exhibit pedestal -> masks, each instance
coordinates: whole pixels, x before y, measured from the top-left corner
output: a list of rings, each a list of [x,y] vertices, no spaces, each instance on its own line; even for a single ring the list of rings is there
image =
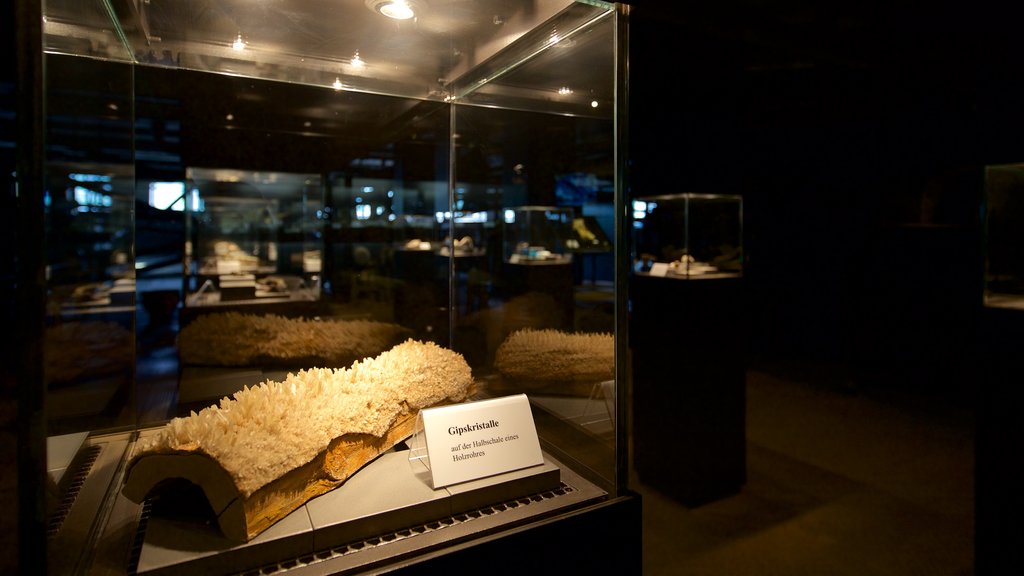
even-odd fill
[[[637,274],[632,279],[630,296],[632,301],[631,340],[633,359],[634,440],[633,447],[635,469],[642,482],[691,507],[739,492],[746,480],[745,397],[745,349],[742,325],[742,278],[678,279]]]
[[[1024,558],[1020,553],[1024,538],[1018,527],[1021,509],[1019,494],[1024,474],[1015,457],[1024,441],[1024,430],[1019,423],[1021,410],[1018,398],[1021,379],[1020,366],[1020,352],[1024,346],[1024,310],[1019,307],[1001,306],[995,307],[990,304],[981,312],[980,359],[984,368],[984,380],[977,399],[975,442],[975,504],[976,528],[975,543],[978,575],[1022,573]]]
[[[70,453],[77,444],[94,455],[81,469],[68,472],[80,479],[81,489],[69,504],[65,525],[54,545],[66,551],[82,550],[82,556],[63,554],[53,559],[51,573],[72,572],[72,565],[107,574],[262,574],[279,573],[316,574],[413,573],[432,574],[462,566],[484,566],[492,574],[522,574],[529,570],[573,570],[585,567],[594,574],[613,567],[616,574],[641,574],[641,503],[637,495],[613,496],[545,453],[544,464],[435,490],[410,461],[406,450],[396,450],[382,455],[337,489],[312,500],[249,542],[232,542],[219,532],[204,499],[185,485],[139,506],[120,494],[121,460],[131,450],[132,432],[86,438],[68,435],[55,440],[69,447],[54,454]],[[67,463],[55,460],[51,467],[63,470]]]

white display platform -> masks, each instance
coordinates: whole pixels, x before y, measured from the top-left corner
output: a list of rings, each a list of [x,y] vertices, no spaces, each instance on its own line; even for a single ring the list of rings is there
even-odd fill
[[[47,437],[47,472],[55,485],[59,485],[65,473],[76,455],[82,447],[88,436],[87,431],[56,436]]]

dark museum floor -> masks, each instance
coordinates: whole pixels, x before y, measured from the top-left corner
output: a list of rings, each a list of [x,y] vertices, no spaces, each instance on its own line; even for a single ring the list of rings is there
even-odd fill
[[[739,494],[689,509],[641,483],[634,472],[630,488],[642,494],[644,521],[643,548],[645,576],[679,575],[698,576],[900,575],[963,576],[975,573],[974,514],[974,415],[970,403],[953,398],[929,398],[884,387],[850,386],[833,378],[783,378],[766,371],[750,370],[747,377],[747,482]]]

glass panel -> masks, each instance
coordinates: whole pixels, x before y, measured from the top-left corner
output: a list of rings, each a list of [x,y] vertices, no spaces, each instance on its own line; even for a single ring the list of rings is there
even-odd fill
[[[466,102],[515,102],[515,110],[455,104],[455,171],[453,237],[476,249],[453,257],[455,285],[453,346],[466,357],[488,396],[524,393],[530,397],[544,447],[613,486],[615,475],[615,155],[615,127],[611,115],[594,114],[588,103],[585,115],[566,114],[568,107],[554,106],[544,90],[527,94],[510,88],[534,84],[541,68],[530,65],[508,67],[499,79],[464,98]],[[597,78],[593,93],[614,94],[614,79],[611,47],[593,63],[587,41],[569,46],[550,46],[535,59],[557,65],[555,86],[571,84],[591,93],[585,82]],[[613,39],[613,19],[600,17],[588,28],[577,31],[578,37]],[[607,73],[589,76],[594,67]],[[505,88],[518,96],[506,99]]]
[[[134,395],[135,268],[134,257],[134,169],[132,163],[132,69],[124,64],[54,55],[47,55],[47,180],[46,184],[47,320],[44,348],[49,428],[52,435],[135,424]]]
[[[513,49],[503,51],[455,81],[450,90],[458,102],[506,108],[608,118],[613,115],[615,94],[615,43],[612,5],[599,2],[575,3],[551,19],[522,37]]]
[[[388,20],[376,12],[379,2],[305,0],[300,7],[273,3],[173,1],[72,3],[58,0],[46,4],[47,51],[105,60],[133,60],[150,66],[112,70],[138,85],[135,101],[101,103],[107,110],[64,112],[74,99],[54,100],[53,118],[89,116],[72,130],[103,123],[122,141],[101,149],[93,171],[117,175],[107,221],[81,225],[110,232],[124,226],[115,216],[137,214],[137,239],[120,234],[109,245],[132,278],[89,278],[96,284],[139,279],[139,314],[121,322],[138,331],[138,388],[127,391],[146,422],[160,421],[322,356],[293,352],[284,361],[257,341],[248,345],[264,351],[230,367],[250,370],[244,378],[223,378],[219,366],[177,354],[179,341],[191,350],[189,325],[199,317],[217,322],[229,311],[264,320],[372,320],[399,334],[451,344],[452,319],[490,308],[493,298],[527,297],[540,284],[563,312],[551,318],[560,331],[579,330],[576,300],[589,300],[585,329],[611,329],[614,172],[612,110],[614,87],[612,4],[555,0],[492,0],[469,3],[410,2],[421,13],[407,21]],[[449,103],[453,99],[523,111],[465,116],[466,136],[491,149],[479,175],[471,158],[462,156],[454,190],[449,188]],[[53,139],[55,182],[77,159],[67,133]],[[532,221],[557,223],[547,240],[514,239],[514,224]],[[550,158],[504,164],[537,137],[550,138]],[[75,85],[54,55],[53,77]],[[564,117],[541,131],[548,112]],[[548,234],[533,224],[517,233]],[[536,278],[542,261],[552,279]],[[200,339],[207,355],[219,349]],[[488,133],[507,129],[508,137]]]
[[[73,55],[121,61],[132,61],[134,57],[130,50],[127,38],[111,4],[106,0],[45,0],[44,5],[44,48],[48,53]],[[131,0],[128,4],[135,6],[135,0]]]
[[[266,172],[188,167],[185,182],[150,182],[150,205],[157,209],[186,210],[185,270],[186,305],[192,307],[238,303],[263,304],[318,300],[320,295],[323,243],[319,219],[323,213],[321,175],[314,173]]]
[[[144,422],[156,422],[207,406],[243,388],[308,367],[348,367],[353,361],[376,355],[409,337],[448,343],[447,266],[439,256],[439,220],[448,207],[448,104],[158,67],[138,67],[137,72],[138,115],[139,279],[143,311],[139,334],[147,336],[139,351],[139,384]],[[404,250],[415,238],[417,251]]]
[[[379,110],[390,102],[399,102],[408,107],[403,113],[381,120],[380,124],[347,135],[349,149],[329,176],[329,204],[332,218],[328,234],[332,266],[332,307],[351,317],[369,317],[401,326],[405,336],[448,345],[448,269],[441,255],[441,219],[447,208],[449,106],[439,102],[425,102],[376,96],[365,98],[364,111]]]

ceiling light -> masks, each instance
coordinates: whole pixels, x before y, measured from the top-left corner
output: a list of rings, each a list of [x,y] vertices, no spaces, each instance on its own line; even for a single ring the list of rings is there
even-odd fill
[[[413,0],[366,0],[366,5],[374,11],[392,19],[405,20],[413,18],[417,16],[417,7]]]
[[[234,40],[232,44],[232,48],[237,51],[243,51],[246,47],[246,43],[243,38],[241,34],[239,33],[235,40]]]
[[[361,68],[365,66],[365,62],[361,58],[359,54],[358,49],[354,55],[350,62],[352,66],[357,68]]]
[[[382,4],[379,9],[380,13],[390,18],[403,20],[412,18],[415,14],[412,8],[405,2],[401,0],[397,0],[395,1]]]

